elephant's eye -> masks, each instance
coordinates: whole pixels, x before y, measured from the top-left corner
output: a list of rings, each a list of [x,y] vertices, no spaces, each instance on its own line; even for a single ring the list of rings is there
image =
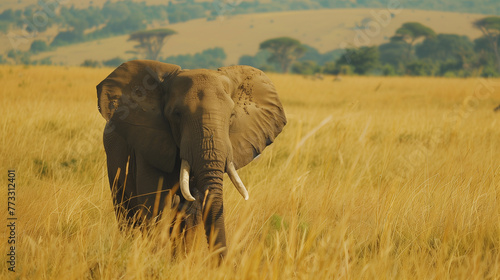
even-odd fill
[[[229,125],[233,125],[232,124],[236,116],[235,112],[232,112],[232,113],[229,120]]]
[[[181,112],[179,110],[175,109],[172,114],[175,119],[181,119]]]

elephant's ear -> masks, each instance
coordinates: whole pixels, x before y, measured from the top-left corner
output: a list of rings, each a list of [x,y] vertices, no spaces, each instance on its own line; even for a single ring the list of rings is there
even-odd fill
[[[261,71],[249,66],[231,66],[217,69],[228,79],[228,90],[235,104],[230,126],[230,137],[233,148],[233,161],[236,169],[243,167],[250,162],[263,151],[266,146],[270,145],[281,131],[286,123],[286,117],[281,103],[276,90],[270,79]]]
[[[177,148],[173,139],[169,123],[164,119],[162,107],[163,100],[166,89],[163,82],[174,76],[181,70],[180,66],[147,60],[134,60],[122,64],[117,68],[97,86],[98,107],[101,114],[108,122],[107,128],[104,133],[113,130],[123,137],[134,151],[142,154],[150,164],[166,172],[172,171],[175,163]]]

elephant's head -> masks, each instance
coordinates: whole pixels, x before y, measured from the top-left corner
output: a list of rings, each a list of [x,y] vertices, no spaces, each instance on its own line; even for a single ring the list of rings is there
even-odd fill
[[[236,171],[247,164],[263,151],[265,147],[272,143],[286,123],[286,117],[274,86],[267,76],[259,70],[248,66],[237,66],[223,67],[216,70],[182,70],[179,66],[146,60],[135,60],[122,64],[97,86],[99,110],[107,122],[104,134],[106,151],[108,155],[108,173],[116,175],[116,170],[110,170],[110,157],[115,157],[113,140],[106,140],[107,134],[115,135],[113,139],[119,139],[127,146],[126,150],[142,163],[136,163],[135,172],[136,188],[156,190],[155,180],[147,187],[144,173],[171,176],[176,172],[174,182],[180,182],[181,193],[185,199],[201,205],[207,236],[215,235],[215,245],[225,247],[222,188],[223,175],[226,171],[233,183],[244,198],[248,200],[248,193]],[[119,154],[125,159],[127,155]]]

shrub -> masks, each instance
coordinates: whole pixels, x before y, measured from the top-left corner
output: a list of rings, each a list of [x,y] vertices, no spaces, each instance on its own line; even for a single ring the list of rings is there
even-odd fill
[[[95,60],[90,59],[86,59],[80,66],[85,67],[95,68],[100,67],[100,62],[99,62]]]
[[[30,47],[30,52],[34,53],[34,54],[50,50],[50,48],[44,40],[34,40]]]
[[[323,68],[323,73],[328,74],[334,74],[332,75],[338,74],[338,69],[336,68],[336,64],[333,62],[326,62]]]
[[[312,61],[304,61],[302,62],[295,62],[292,66],[292,72],[294,73],[306,75],[311,75],[320,72],[321,69],[316,62]]]
[[[74,30],[70,31],[63,31],[58,33],[54,39],[51,44],[51,47],[55,47],[62,46],[74,43],[76,43],[84,41],[84,36],[83,31],[79,30]]]
[[[434,76],[436,72],[437,68],[435,64],[434,64],[429,60],[419,60],[408,64],[406,67],[407,74],[411,75],[412,76]]]
[[[119,57],[116,57],[108,60],[104,60],[102,63],[102,65],[110,67],[116,67],[125,62],[125,60]]]

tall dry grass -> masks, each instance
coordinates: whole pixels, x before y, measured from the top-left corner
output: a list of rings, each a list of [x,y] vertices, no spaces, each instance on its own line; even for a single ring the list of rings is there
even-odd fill
[[[194,250],[183,256],[175,256],[165,228],[160,227],[148,234],[119,232],[114,216],[106,172],[101,136],[104,121],[97,111],[95,87],[111,70],[55,67],[23,67],[1,66],[0,166],[3,173],[0,217],[6,217],[6,170],[12,168],[17,170],[17,265],[15,273],[8,272],[5,260],[7,231],[5,225],[0,225],[2,249],[0,279],[348,279],[445,279],[500,279],[500,147],[500,116],[491,110],[500,102],[498,87],[493,87],[476,96],[480,80],[474,79],[350,77],[336,83],[331,77],[315,82],[299,76],[270,75],[279,90],[289,121],[283,132],[259,159],[239,172],[250,191],[250,201],[244,202],[229,181],[225,186],[226,224],[229,248],[228,259],[219,267],[213,266],[203,235],[199,234]]]

